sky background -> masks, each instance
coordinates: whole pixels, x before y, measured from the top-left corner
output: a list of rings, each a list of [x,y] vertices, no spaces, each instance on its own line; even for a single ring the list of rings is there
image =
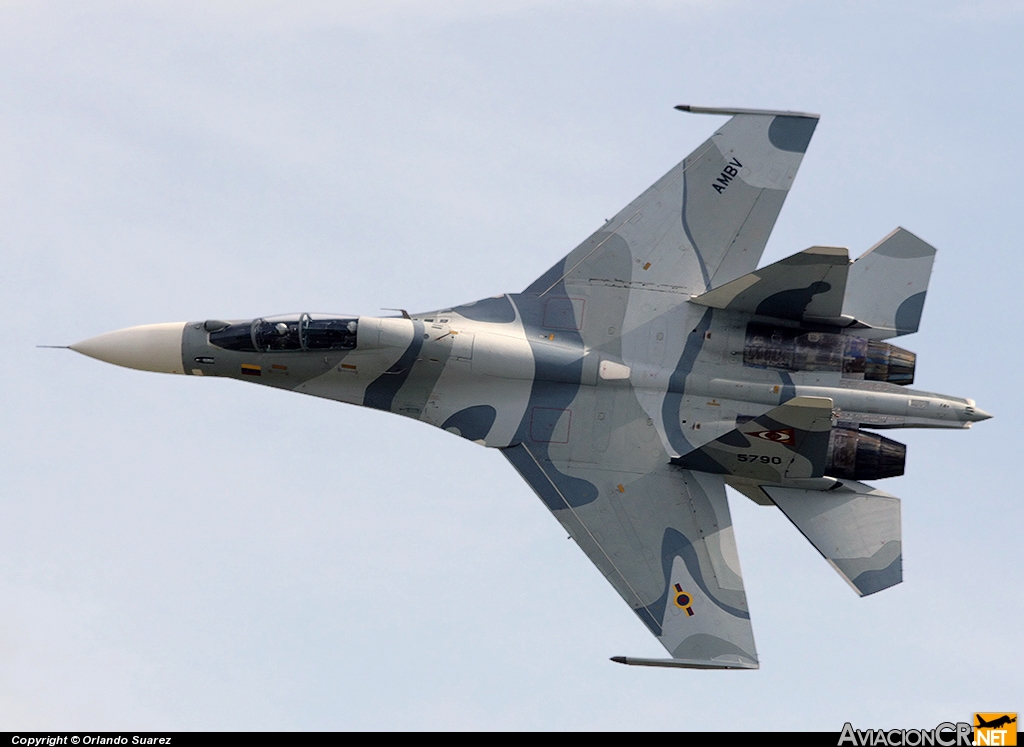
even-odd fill
[[[1020,345],[1024,3],[1014,2],[525,2],[2,2],[0,6],[0,308],[5,327],[0,386],[0,729],[755,729],[928,728],[982,711],[1024,711],[1024,685]],[[907,475],[877,484],[903,499],[904,584],[860,600],[780,513],[729,493],[761,667],[756,673],[625,668],[607,660],[614,655],[662,657],[665,653],[500,454],[402,418],[237,382],[141,373],[35,345],[68,343],[134,324],[307,311],[376,314],[382,306],[426,310],[522,289],[714,132],[723,118],[675,113],[678,103],[813,111],[823,116],[761,263],[819,244],[848,246],[855,257],[900,224],[939,248],[920,332],[896,342],[919,354],[916,388],[973,398],[996,417],[967,431],[889,432],[908,445]]]

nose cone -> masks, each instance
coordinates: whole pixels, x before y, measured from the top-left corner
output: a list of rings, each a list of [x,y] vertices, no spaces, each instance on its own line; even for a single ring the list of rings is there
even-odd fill
[[[183,374],[182,341],[185,322],[137,326],[107,333],[70,345],[71,349],[90,357],[120,366],[141,370],[157,372]]]

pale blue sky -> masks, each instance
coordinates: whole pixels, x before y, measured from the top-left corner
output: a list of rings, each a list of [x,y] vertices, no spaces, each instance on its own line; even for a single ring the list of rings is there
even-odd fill
[[[1020,456],[1020,327],[1024,6],[1018,2],[662,2],[548,3],[490,3],[0,2],[0,305],[9,328],[3,352],[0,455],[0,728],[35,729],[812,729],[924,727],[998,709],[1024,711]],[[899,342],[920,355],[916,387],[973,398],[996,417],[968,432],[908,431],[892,434],[909,445],[907,475],[878,485],[903,498],[904,584],[859,600],[779,512],[730,495],[761,667],[756,673],[631,669],[608,662],[610,655],[662,656],[661,648],[500,455],[402,418],[232,382],[156,375],[111,367],[70,353],[37,349],[140,323],[315,310],[374,314],[380,307],[435,308],[522,288],[706,138],[722,120],[673,112],[677,103],[820,111],[822,119],[764,257],[766,263],[815,244],[846,245],[855,256],[900,224],[939,248],[921,332]]]

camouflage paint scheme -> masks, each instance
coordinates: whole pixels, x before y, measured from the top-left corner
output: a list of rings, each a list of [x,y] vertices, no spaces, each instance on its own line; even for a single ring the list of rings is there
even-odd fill
[[[843,343],[843,334],[874,341],[917,330],[935,249],[900,228],[851,265],[846,249],[817,246],[759,271],[755,269],[818,121],[817,114],[682,108],[690,111],[733,115],[707,141],[525,290],[441,310],[398,317],[358,317],[358,344],[352,350],[256,352],[226,350],[209,343],[210,323],[186,323],[181,334],[181,373],[235,378],[413,417],[502,453],[672,656],[662,660],[615,658],[623,663],[702,668],[758,668],[757,657],[726,493],[727,482],[759,503],[779,506],[859,594],[872,593],[902,580],[898,500],[860,482],[824,475],[833,427],[965,427],[987,416],[968,400],[927,393],[834,370],[787,370],[744,363],[749,323],[760,321]],[[94,357],[86,341],[73,347]]]

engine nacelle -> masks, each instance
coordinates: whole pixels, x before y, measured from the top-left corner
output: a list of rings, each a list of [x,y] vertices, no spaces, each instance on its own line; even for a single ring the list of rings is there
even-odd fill
[[[866,431],[835,428],[830,434],[825,471],[825,475],[840,478],[854,480],[872,480],[903,475],[905,466],[906,445]]]
[[[891,382],[900,385],[913,384],[916,361],[914,353],[886,343],[848,335],[824,332],[814,332],[793,328],[756,323],[747,325],[743,354],[743,362],[745,366],[792,371],[840,371],[844,378]]]

